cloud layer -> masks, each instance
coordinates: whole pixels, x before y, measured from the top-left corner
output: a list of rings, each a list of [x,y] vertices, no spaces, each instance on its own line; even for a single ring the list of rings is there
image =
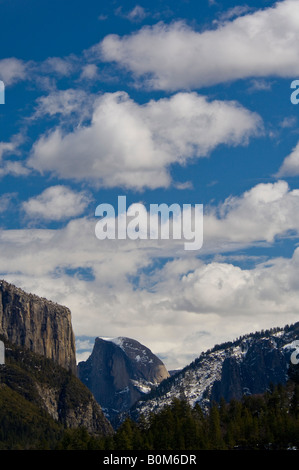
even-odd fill
[[[229,22],[220,23],[216,29],[198,32],[181,21],[169,24],[160,23],[153,26],[147,26],[128,36],[109,35],[92,51],[105,61],[114,62],[133,73],[136,78],[144,80],[150,88],[163,90],[196,89],[216,84],[245,78],[274,76],[285,77],[293,77],[299,74],[299,53],[296,39],[299,34],[299,6],[297,0],[287,0],[277,3],[272,7],[239,17]]]
[[[149,102],[143,105],[136,103],[125,92],[105,93],[96,100],[90,124],[78,126],[71,132],[65,132],[60,126],[41,137],[34,145],[28,164],[32,168],[42,173],[49,172],[66,179],[87,180],[96,185],[108,187],[121,186],[135,189],[167,187],[171,184],[170,167],[173,163],[184,164],[194,158],[207,157],[211,151],[221,144],[232,146],[246,144],[251,136],[258,135],[262,129],[262,122],[258,114],[249,111],[235,102],[211,101],[195,93],[180,93],[171,97]],[[55,110],[57,99],[50,109]]]
[[[271,242],[288,229],[299,235],[297,216],[299,208],[299,190],[290,190],[286,183],[282,181],[275,184],[258,185],[239,197],[228,200],[216,208],[211,208],[204,222],[204,235],[212,260],[208,262],[186,253],[177,243],[165,240],[162,245],[159,240],[98,240],[95,236],[96,218],[81,217],[70,221],[63,228],[55,230],[44,229],[2,230],[0,234],[0,272],[5,274],[5,278],[29,291],[54,300],[71,308],[76,335],[102,336],[126,335],[138,339],[164,358],[169,368],[185,365],[202,351],[218,342],[229,340],[243,333],[296,321],[299,298],[298,290],[299,249],[295,250],[291,259],[275,258],[268,262],[254,260],[252,269],[242,268],[225,256],[225,246],[238,248],[241,242],[245,248],[264,240]],[[41,194],[43,199],[51,200],[51,193],[57,196],[58,187]],[[221,251],[224,255],[221,260],[217,257]]]

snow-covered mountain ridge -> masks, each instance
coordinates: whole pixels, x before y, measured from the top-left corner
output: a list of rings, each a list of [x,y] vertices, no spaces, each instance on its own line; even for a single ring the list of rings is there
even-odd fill
[[[157,412],[166,405],[171,404],[174,398],[184,398],[193,406],[197,403],[204,409],[208,408],[212,401],[219,401],[222,397],[227,401],[233,398],[240,399],[245,395],[256,394],[265,392],[271,384],[286,383],[292,353],[296,348],[295,343],[299,338],[299,322],[294,325],[248,334],[232,342],[228,342],[221,345],[217,345],[212,349],[202,353],[197,359],[180,371],[164,381],[153,391],[138,401],[131,410],[132,417],[137,418],[141,415],[147,416],[150,412]]]

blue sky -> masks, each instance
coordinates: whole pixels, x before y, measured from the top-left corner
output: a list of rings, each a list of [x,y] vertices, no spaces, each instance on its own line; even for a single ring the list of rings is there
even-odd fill
[[[52,0],[0,0],[1,30],[0,79],[5,83],[5,104],[0,106],[0,276],[26,290],[66,305],[71,309],[79,359],[87,357],[95,336],[107,337],[126,336],[139,340],[161,357],[169,368],[182,367],[213,345],[253,331],[298,321],[299,289],[298,213],[299,207],[299,158],[298,107],[291,102],[291,83],[299,77],[299,6],[296,0],[243,2],[210,0],[196,1],[111,2]],[[95,235],[95,208],[102,203],[108,203],[117,208],[118,195],[126,195],[128,204],[142,202],[147,210],[152,203],[204,204],[203,246],[200,250],[187,252],[176,241],[132,240],[98,240]]]

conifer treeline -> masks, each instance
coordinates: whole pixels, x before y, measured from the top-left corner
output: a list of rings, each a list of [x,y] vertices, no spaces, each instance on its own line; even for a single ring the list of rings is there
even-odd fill
[[[223,399],[219,404],[214,403],[206,415],[198,405],[193,408],[184,400],[175,399],[172,404],[156,414],[152,414],[149,421],[141,420],[137,423],[128,418],[123,423],[114,435],[105,439],[90,438],[84,430],[68,431],[57,447],[63,449],[73,449],[77,448],[111,450],[209,450],[254,449],[258,450],[277,449],[299,449],[299,385],[291,381],[286,387],[278,385],[264,395],[244,397],[242,401],[233,400],[226,404]]]
[[[262,395],[244,396],[242,401],[232,400],[228,403],[223,400],[218,403],[213,403],[208,412],[204,413],[199,404],[192,408],[185,399],[175,399],[171,405],[165,407],[158,413],[153,413],[146,419],[141,417],[137,423],[128,417],[114,434],[104,437],[96,437],[89,434],[85,428],[68,429],[51,418],[33,399],[30,375],[22,375],[17,366],[11,371],[16,375],[6,375],[7,384],[0,382],[0,450],[13,449],[83,450],[148,450],[159,451],[210,450],[221,449],[225,450],[238,449],[299,449],[299,365],[289,365],[289,380],[285,386],[277,385]],[[19,389],[7,386],[14,383],[22,385],[21,389],[30,391],[29,395],[23,396],[19,393]]]

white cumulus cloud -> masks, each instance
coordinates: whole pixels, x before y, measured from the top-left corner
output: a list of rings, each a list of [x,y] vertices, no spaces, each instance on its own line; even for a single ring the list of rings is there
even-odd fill
[[[4,82],[5,86],[9,86],[17,82],[25,79],[27,75],[27,64],[20,60],[13,57],[11,58],[0,59],[0,79]]]
[[[277,174],[277,176],[281,177],[282,176],[295,176],[299,175],[299,142],[298,142],[291,152],[284,160]]]
[[[207,209],[204,222],[204,235],[207,245],[212,244],[215,240],[249,244],[260,241],[269,243],[273,243],[276,237],[281,237],[289,235],[291,233],[299,234],[299,223],[297,215],[299,208],[299,190],[295,189],[291,190],[286,182],[281,180],[274,183],[261,183],[247,191],[240,196],[234,197],[230,197],[217,207],[211,207]]]
[[[58,185],[56,186],[48,187],[40,194],[22,203],[22,207],[26,214],[31,218],[36,218],[40,220],[55,221],[63,220],[72,218],[82,214],[91,201],[90,197],[85,191],[77,192],[63,185]]]
[[[287,0],[277,3],[272,7],[259,10],[224,23],[220,23],[217,28],[200,32],[194,30],[181,20],[170,24],[159,23],[153,26],[147,26],[127,36],[109,35],[91,51],[105,61],[114,62],[132,72],[137,79],[144,79],[148,85],[154,89],[172,90],[197,88],[245,78],[274,76],[283,77],[293,77],[299,74],[299,51],[297,45],[297,40],[299,33],[299,5],[297,0]]]
[[[262,121],[258,114],[251,112],[235,102],[209,101],[206,97],[193,93],[179,93],[171,97],[149,102],[141,105],[134,101],[125,92],[105,93],[96,102],[90,123],[75,127],[73,131],[66,133],[59,127],[40,137],[33,147],[28,163],[30,167],[42,173],[49,172],[68,179],[92,181],[95,185],[109,187],[121,186],[135,189],[167,187],[171,184],[170,165],[175,163],[184,164],[194,158],[207,157],[218,145],[223,144],[231,146],[247,144],[249,137],[258,135],[262,129]]]

